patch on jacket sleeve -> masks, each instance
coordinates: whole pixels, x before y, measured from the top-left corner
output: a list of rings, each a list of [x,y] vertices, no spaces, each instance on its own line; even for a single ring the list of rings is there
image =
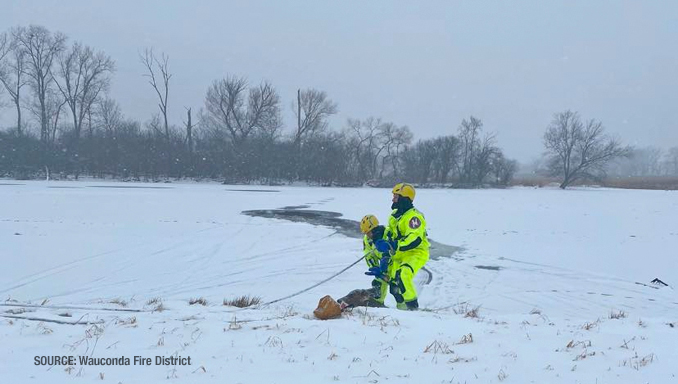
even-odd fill
[[[420,227],[421,226],[421,222],[419,218],[415,216],[416,217],[412,217],[409,222],[409,227],[413,229],[416,229]]]

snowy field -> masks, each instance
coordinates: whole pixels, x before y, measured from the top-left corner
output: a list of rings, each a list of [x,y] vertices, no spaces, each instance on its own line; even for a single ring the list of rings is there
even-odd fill
[[[100,182],[33,182],[2,180],[0,188],[0,383],[332,383],[678,383],[678,308],[676,254],[678,247],[678,192],[598,189],[419,190],[414,204],[426,215],[430,237],[437,242],[464,248],[426,264],[434,277],[429,284],[419,280],[421,312],[399,312],[390,296],[386,303],[392,308],[356,310],[332,321],[313,320],[312,311],[324,294],[339,298],[353,289],[369,287],[364,262],[310,291],[269,305],[243,309],[222,305],[223,300],[245,295],[260,296],[265,304],[302,290],[340,271],[361,256],[361,240],[346,236],[329,227],[243,215],[241,211],[298,206],[344,214],[342,218],[357,220],[369,212],[386,221],[391,197],[389,189],[225,186],[218,184],[139,184]],[[130,366],[35,365],[35,356],[114,357],[131,359]],[[191,365],[134,365],[134,357],[191,357]],[[649,282],[657,277],[671,286],[662,288]],[[192,299],[204,299],[207,305],[188,305]]]

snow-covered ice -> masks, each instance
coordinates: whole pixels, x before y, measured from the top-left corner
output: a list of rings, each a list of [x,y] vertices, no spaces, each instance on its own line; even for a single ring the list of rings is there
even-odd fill
[[[6,181],[0,181],[0,315],[0,383],[110,382],[115,383],[325,383],[665,383],[678,382],[678,296],[673,288],[678,282],[675,254],[678,244],[678,194],[674,191],[656,191],[585,188],[571,190],[519,188],[500,190],[419,190],[414,204],[426,215],[431,239],[464,249],[426,264],[434,277],[427,286],[420,280],[420,312],[397,311],[390,297],[385,309],[357,309],[336,320],[313,320],[312,312],[322,295],[342,296],[351,290],[370,286],[363,262],[317,288],[268,306],[244,309],[221,305],[223,300],[249,295],[272,301],[304,289],[338,272],[361,256],[361,241],[324,226],[244,215],[241,211],[305,205],[310,209],[335,212],[356,221],[369,212],[386,221],[391,197],[389,189],[227,186],[218,184]],[[35,356],[129,357],[131,366],[34,366]],[[191,366],[133,365],[134,356],[191,356]],[[656,277],[672,286],[659,288],[649,283]],[[207,305],[189,305],[189,299],[205,298]],[[78,325],[57,324],[49,320],[86,323]],[[153,311],[161,300],[164,311]],[[477,317],[465,315],[477,307]]]

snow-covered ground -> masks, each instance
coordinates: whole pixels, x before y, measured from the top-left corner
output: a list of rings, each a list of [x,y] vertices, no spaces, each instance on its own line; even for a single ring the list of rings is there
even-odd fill
[[[227,186],[216,184],[138,184],[99,182],[31,182],[0,180],[0,331],[0,383],[58,383],[83,382],[140,383],[162,382],[201,383],[660,383],[678,382],[678,296],[672,287],[655,288],[650,282],[654,277],[678,286],[678,196],[677,192],[598,189],[419,190],[414,204],[426,215],[430,238],[464,250],[427,263],[434,279],[427,285],[420,281],[421,312],[402,312],[393,308],[356,310],[330,322],[313,319],[312,311],[325,293],[339,298],[353,289],[370,286],[363,262],[314,289],[268,306],[242,309],[222,305],[222,301],[245,295],[260,296],[265,303],[298,292],[336,273],[361,256],[361,242],[326,226],[243,215],[240,211],[306,205],[308,209],[339,212],[353,221],[370,212],[385,220],[389,212],[391,194],[389,189]],[[131,365],[83,366],[79,365],[36,366],[35,356],[127,357]],[[155,365],[155,356],[191,357],[191,366]],[[154,359],[151,366],[134,365],[135,355]],[[206,299],[207,305],[189,305],[190,299]],[[59,324],[47,320],[86,323],[77,325]],[[155,311],[161,301],[164,311]]]

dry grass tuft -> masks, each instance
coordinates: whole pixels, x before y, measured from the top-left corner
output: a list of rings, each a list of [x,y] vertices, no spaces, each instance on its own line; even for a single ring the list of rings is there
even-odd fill
[[[162,303],[162,299],[158,297],[156,297],[148,300],[146,303],[147,306],[156,306]]]
[[[461,302],[463,303],[458,303],[452,307],[453,311],[453,312],[458,315],[460,314],[464,314],[469,310],[470,306],[471,305],[467,302]]]
[[[125,301],[119,298],[117,298],[110,301],[110,303],[114,304],[119,305],[122,307],[127,307],[128,303]]]
[[[168,308],[164,306],[163,300],[159,297],[148,299],[143,307],[152,307],[151,312],[162,312]]]
[[[455,343],[458,345],[462,344],[466,344],[473,343],[473,337],[471,333],[470,333],[466,335],[465,335],[461,338],[459,342]]]
[[[205,367],[203,366],[201,366],[194,371],[191,373],[197,373],[195,372],[202,371],[204,373],[206,373],[207,372]]]
[[[283,348],[283,343],[281,339],[279,337],[275,336],[270,336],[264,344],[265,346],[270,347],[276,347]]]
[[[584,350],[573,359],[573,361],[577,361],[585,359],[588,357],[593,356],[595,356],[596,352],[595,351],[593,352],[588,353],[586,350]]]
[[[479,317],[478,314],[480,307],[481,306],[478,306],[468,311],[464,316],[466,318],[477,318]]]
[[[53,333],[53,330],[45,325],[44,322],[40,322],[37,326],[37,328],[38,332],[45,335]]]
[[[175,367],[174,369],[173,369],[167,373],[166,377],[169,381],[169,379],[174,379],[178,378],[177,373],[176,375],[177,371]]]
[[[609,316],[610,319],[622,319],[627,317],[627,314],[623,311],[622,310],[616,311],[612,310]]]
[[[587,348],[592,346],[592,344],[590,340],[577,341],[575,342],[574,340],[570,340],[566,346],[565,348],[569,350],[570,349],[577,347]]]
[[[498,374],[498,380],[501,381],[505,380],[508,376],[503,370],[504,369],[500,369],[500,370]]]
[[[477,357],[465,358],[460,356],[456,356],[448,361],[450,363],[455,363],[462,362],[467,363],[475,361],[477,361]]]
[[[623,342],[623,343],[620,347],[620,348],[629,349],[628,343],[635,340],[635,336],[629,340],[628,341],[624,339]]]
[[[361,320],[362,324],[368,326],[376,326],[380,327],[380,330],[384,331],[386,328],[391,326],[396,327],[400,326],[399,320],[391,317],[387,315],[383,316],[377,316],[377,314],[369,312],[368,307],[356,307],[351,309],[350,309],[343,312],[344,315],[349,318],[355,317]]]
[[[582,327],[582,329],[589,331],[599,326],[600,320],[599,318],[598,320],[597,320],[593,322],[589,322],[585,323]]]
[[[203,306],[207,306],[208,303],[206,299],[202,297],[198,298],[191,298],[189,301],[189,305],[193,305],[198,304]]]
[[[610,177],[605,179],[601,182],[596,182],[592,184],[590,181],[582,181],[576,182],[571,186],[575,186],[587,184],[591,185],[595,184],[604,187],[628,189],[672,190],[678,190],[678,177],[672,176],[647,176],[643,177],[640,176],[636,177]],[[525,186],[540,187],[551,185],[557,186],[561,180],[544,176],[522,175],[514,178],[509,185],[514,186]]]
[[[294,305],[289,305],[282,308],[278,308],[277,311],[277,319],[285,319],[289,317],[294,317],[298,315],[299,315],[299,313],[294,307]]]
[[[121,318],[116,319],[116,320],[115,324],[120,325],[131,327],[137,327],[137,318],[133,316],[126,319],[119,319]]]
[[[83,355],[87,355],[91,347],[93,351],[98,343],[98,341],[105,331],[105,327],[97,324],[93,324],[88,328],[86,329],[84,337],[76,341],[72,344],[63,344],[69,347],[70,351],[74,351],[83,345],[86,347]],[[70,370],[66,372],[70,374]]]
[[[235,314],[232,319],[229,323],[229,325],[228,329],[231,330],[238,330],[242,328],[242,324],[237,321],[237,317]]]
[[[678,177],[672,176],[647,176],[645,177],[638,177],[608,178],[603,181],[602,186],[606,187],[630,189],[641,189],[664,190],[678,190]]]
[[[262,301],[261,297],[255,296],[243,296],[233,299],[228,300],[224,298],[223,303],[224,306],[232,306],[240,308],[244,308],[257,305],[261,303]]]
[[[621,362],[620,361],[620,366],[627,366],[637,370],[641,368],[646,366],[654,361],[656,357],[654,353],[652,353],[641,358],[640,358],[636,352],[634,356]]]
[[[479,312],[480,306],[473,307],[467,302],[462,302],[464,303],[459,303],[453,307],[453,312],[456,314],[463,314],[465,318],[479,318],[478,314]]]
[[[425,353],[444,354],[450,354],[454,353],[449,347],[446,343],[437,341],[438,340],[435,340],[425,348],[423,352]]]

